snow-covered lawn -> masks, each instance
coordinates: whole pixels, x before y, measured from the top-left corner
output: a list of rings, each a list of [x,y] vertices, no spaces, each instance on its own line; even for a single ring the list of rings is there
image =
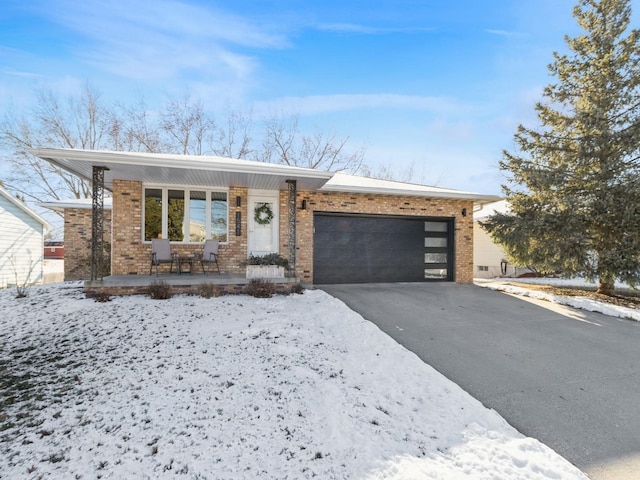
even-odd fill
[[[585,479],[582,473],[539,441],[522,436],[503,420],[337,300],[320,291],[269,299],[235,296],[208,299],[181,295],[168,300],[152,300],[147,297],[120,297],[103,304],[85,298],[77,283],[31,287],[28,298],[16,299],[14,290],[0,290],[0,478],[248,479]]]
[[[638,321],[640,321],[640,310],[633,308],[615,305],[596,300],[585,296],[562,296],[511,284],[511,282],[519,284],[527,284],[572,287],[596,286],[582,279],[529,278],[508,280],[507,279],[483,280],[476,280],[476,283],[487,288],[513,294],[547,301],[580,309],[604,314],[610,316]],[[618,285],[617,283],[616,288],[629,288],[625,285]]]

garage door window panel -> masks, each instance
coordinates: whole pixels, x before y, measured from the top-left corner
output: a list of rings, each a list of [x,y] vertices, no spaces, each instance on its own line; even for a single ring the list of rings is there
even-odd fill
[[[428,264],[446,264],[447,260],[447,254],[445,253],[425,253],[425,263]]]
[[[446,280],[448,277],[448,270],[445,268],[429,268],[425,270],[425,279],[434,280]]]
[[[454,256],[451,250],[452,243],[452,224],[450,220],[437,221],[433,220],[424,221],[424,280],[444,280],[451,279],[450,262]]]
[[[427,248],[442,248],[446,249],[448,244],[447,238],[445,237],[425,237],[425,245],[423,245]]]

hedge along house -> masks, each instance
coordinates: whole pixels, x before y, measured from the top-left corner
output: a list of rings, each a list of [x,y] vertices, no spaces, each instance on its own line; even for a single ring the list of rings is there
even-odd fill
[[[289,258],[296,278],[306,283],[414,282],[435,280],[468,283],[473,279],[473,210],[475,205],[495,201],[498,197],[435,187],[380,180],[303,168],[217,157],[55,149],[34,149],[31,153],[87,180],[94,178],[97,169],[104,174],[104,186],[112,195],[111,226],[111,275],[149,275],[151,238],[169,238],[174,252],[185,254],[201,252],[203,239],[212,238],[220,241],[219,260],[222,273],[244,275],[242,263],[248,256],[277,252]]]

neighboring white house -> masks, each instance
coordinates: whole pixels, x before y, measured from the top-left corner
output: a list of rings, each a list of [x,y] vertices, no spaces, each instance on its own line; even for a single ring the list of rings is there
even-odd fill
[[[486,204],[481,206],[478,210],[474,211],[474,245],[473,249],[474,267],[474,278],[491,278],[503,276],[515,277],[532,271],[524,267],[517,267],[510,263],[504,250],[501,246],[493,242],[489,234],[480,226],[479,221],[497,212],[506,214],[509,210],[509,206],[505,199],[495,202]]]
[[[0,186],[0,288],[16,285],[40,284],[43,280],[44,235],[49,226],[46,221]]]

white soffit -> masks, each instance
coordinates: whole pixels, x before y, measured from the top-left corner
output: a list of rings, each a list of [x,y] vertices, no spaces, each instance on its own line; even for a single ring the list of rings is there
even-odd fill
[[[316,190],[334,175],[332,173],[311,169],[211,156],[199,156],[82,150],[42,148],[28,150],[34,155],[50,162],[86,180],[91,180],[94,166],[109,168],[104,173],[106,189],[113,190],[113,179],[139,181],[152,184],[167,184],[212,187],[222,187],[237,186],[255,189],[274,190],[286,189],[286,180],[296,180],[298,190]]]

